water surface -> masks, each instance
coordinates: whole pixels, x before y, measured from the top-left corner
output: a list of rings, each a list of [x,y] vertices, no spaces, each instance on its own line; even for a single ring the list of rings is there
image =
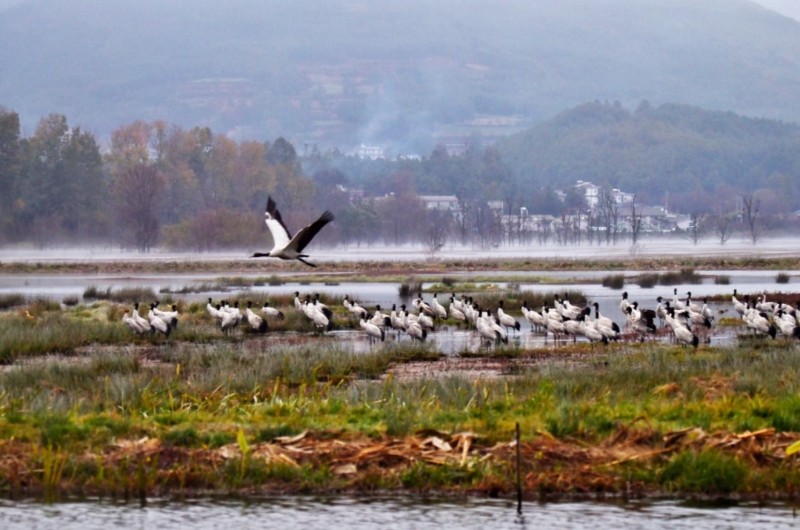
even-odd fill
[[[768,528],[772,529],[795,528],[800,524],[789,507],[781,506],[762,507],[736,506],[722,508],[703,508],[673,502],[607,503],[525,503],[522,516],[517,515],[514,504],[508,501],[459,499],[454,501],[425,501],[395,498],[359,500],[347,497],[328,499],[305,497],[283,497],[254,501],[197,500],[184,502],[154,501],[141,508],[138,504],[118,504],[107,502],[75,502],[48,504],[29,502],[0,501],[0,527],[9,530],[36,528],[64,530],[74,528],[85,530],[118,528],[153,529],[279,528],[284,530],[320,528],[357,530],[382,527],[404,529],[546,529],[597,529],[601,528],[654,529],[659,528],[705,530],[727,528],[735,529]]]

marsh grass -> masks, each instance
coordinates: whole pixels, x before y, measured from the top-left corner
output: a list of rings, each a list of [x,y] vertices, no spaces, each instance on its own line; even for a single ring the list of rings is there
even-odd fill
[[[661,285],[668,286],[686,284],[698,284],[702,282],[702,277],[696,273],[694,268],[686,267],[676,271],[667,272],[659,274],[659,284]]]
[[[133,303],[138,302],[147,303],[159,299],[153,288],[141,287],[136,287],[116,289],[109,287],[105,290],[99,289],[95,286],[89,286],[84,290],[83,297],[84,300],[103,300],[121,303]]]
[[[416,296],[418,293],[422,292],[422,283],[420,280],[410,277],[398,285],[398,294],[400,298],[405,299]]]
[[[640,274],[636,280],[639,286],[643,288],[652,288],[658,283],[659,279],[659,274],[655,273],[647,273],[643,274]]]
[[[790,275],[782,272],[777,274],[775,279],[776,283],[781,284],[788,284],[790,280]]]
[[[622,274],[611,274],[613,275],[608,275],[602,278],[601,283],[602,286],[605,287],[618,290],[623,288],[625,284],[625,276]]]
[[[403,437],[421,432],[477,432],[487,445],[509,441],[515,420],[520,422],[527,437],[541,432],[592,447],[635,422],[645,423],[656,446],[666,432],[690,428],[734,432],[772,427],[784,431],[800,431],[800,380],[786,375],[800,371],[800,355],[776,341],[754,350],[747,346],[690,350],[667,345],[615,345],[606,349],[580,349],[587,361],[576,363],[571,353],[515,370],[513,377],[488,378],[449,374],[423,375],[415,379],[395,379],[389,369],[398,363],[417,363],[441,357],[424,345],[395,345],[356,354],[324,338],[313,344],[261,346],[258,341],[193,343],[177,342],[168,347],[148,346],[145,358],[137,348],[120,348],[112,352],[97,351],[81,362],[57,361],[21,365],[0,373],[0,430],[5,438],[18,437],[66,454],[100,453],[115,437],[158,438],[167,448],[192,450],[237,443],[240,428],[247,443],[260,443],[307,430],[332,433],[362,433],[370,437]],[[718,494],[746,491],[757,478],[742,461],[723,451],[683,451],[651,465],[648,480],[667,491]],[[191,464],[167,476],[185,483],[238,487],[285,480],[299,488],[324,488],[325,480],[337,481],[327,466],[271,466],[254,458],[229,461],[201,478]],[[487,471],[474,467],[411,465],[394,475],[398,485],[412,489],[474,486]],[[114,491],[150,491],[162,484],[156,463],[130,459],[126,472],[89,465],[82,473],[103,475],[95,481]],[[508,360],[516,362],[539,354],[511,348]],[[373,477],[360,479],[388,485],[392,480]]]
[[[107,344],[123,344],[130,340],[130,333],[117,323],[102,320],[69,318],[69,316],[55,313],[45,313],[33,321],[20,318],[6,320],[0,328],[0,363],[7,363],[19,358],[58,353],[71,354],[76,348],[94,343]]]
[[[24,294],[18,293],[9,293],[7,294],[0,295],[0,310],[6,310],[14,307],[26,305],[27,300]]]
[[[717,285],[729,285],[731,281],[731,279],[729,275],[717,275],[714,279],[714,283]]]
[[[734,457],[715,450],[705,450],[700,452],[688,451],[680,453],[673,457],[660,473],[659,480],[666,489],[698,494],[715,495],[726,495],[742,490],[748,474],[748,468]]]

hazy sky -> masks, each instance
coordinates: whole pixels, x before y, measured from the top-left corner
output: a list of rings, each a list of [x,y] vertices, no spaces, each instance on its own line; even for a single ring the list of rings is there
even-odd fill
[[[800,20],[800,0],[752,0],[768,8],[787,16]]]
[[[800,0],[751,0],[753,1],[782,14],[786,16],[791,17],[800,21]],[[0,0],[0,10],[4,9],[13,5],[20,3],[26,0]]]

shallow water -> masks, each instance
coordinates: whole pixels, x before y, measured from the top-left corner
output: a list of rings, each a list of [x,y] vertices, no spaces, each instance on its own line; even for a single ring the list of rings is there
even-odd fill
[[[717,529],[796,528],[798,522],[790,508],[783,506],[762,507],[736,506],[721,508],[704,508],[672,502],[643,502],[623,504],[587,502],[583,503],[525,503],[522,516],[517,515],[515,503],[498,500],[449,500],[423,501],[416,499],[377,499],[282,497],[277,499],[242,501],[197,500],[184,502],[151,502],[142,508],[137,504],[117,504],[106,502],[72,502],[52,504],[0,501],[0,527],[8,530],[25,529],[64,529],[79,528],[84,530],[118,528],[149,529],[279,528],[285,530],[319,528],[356,530],[382,527],[404,529],[545,529],[595,529],[602,528],[655,529],[661,528],[703,530]]]
[[[800,271],[787,271],[791,276],[790,284],[775,284],[776,271],[705,271],[701,273],[702,283],[643,288],[629,281],[623,289],[611,289],[591,281],[610,273],[602,271],[543,271],[536,273],[549,277],[564,278],[565,282],[560,284],[520,283],[519,289],[530,292],[551,294],[574,290],[583,292],[591,303],[597,302],[602,314],[614,320],[623,328],[625,323],[619,308],[622,291],[628,291],[630,301],[639,301],[642,308],[655,308],[658,295],[671,300],[675,287],[682,300],[690,290],[695,300],[702,305],[703,296],[728,295],[736,288],[742,293],[773,292],[794,292],[800,287]],[[213,282],[220,275],[206,274],[184,274],[98,275],[86,274],[82,275],[12,275],[0,276],[0,294],[21,293],[29,297],[42,297],[59,300],[69,297],[80,299],[86,287],[95,286],[100,290],[133,287],[149,287],[158,293],[163,287],[174,291]],[[201,301],[210,296],[216,299],[251,294],[263,296],[289,295],[298,290],[303,295],[313,293],[342,297],[347,294],[371,312],[378,304],[386,314],[393,304],[411,303],[399,297],[397,283],[373,282],[344,282],[334,285],[317,282],[290,282],[280,285],[266,285],[242,288],[233,286],[229,290],[170,295],[185,301]],[[484,347],[475,333],[443,326],[429,335],[428,344],[445,354],[466,351],[475,352]],[[531,332],[529,325],[519,314],[515,314],[522,327],[521,332],[511,332],[508,343],[524,348],[542,347],[553,343],[552,336]],[[372,347],[360,329],[350,330],[343,329],[333,333],[342,342],[351,345],[354,351],[366,351]],[[735,339],[735,330],[729,329],[714,332],[709,340],[712,345],[727,345]],[[730,303],[709,303],[718,316],[735,316]],[[506,278],[514,273],[484,271],[476,274],[482,277],[498,276]],[[713,279],[719,275],[731,276],[731,285],[716,285]],[[466,280],[476,275],[469,273],[446,274]],[[449,293],[442,293],[440,299],[446,306]],[[496,287],[501,290],[509,285],[504,282],[496,282]],[[625,276],[634,277],[638,271],[624,271]],[[387,334],[387,341],[394,340],[395,336],[391,332]],[[243,277],[254,278],[261,275],[251,274]],[[574,283],[575,279],[582,280],[588,283]],[[433,296],[427,293],[423,296],[428,300]],[[410,340],[407,336],[399,340]]]

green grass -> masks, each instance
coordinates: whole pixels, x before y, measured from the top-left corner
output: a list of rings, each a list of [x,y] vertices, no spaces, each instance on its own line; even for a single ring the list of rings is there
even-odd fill
[[[659,479],[666,490],[711,495],[727,495],[744,490],[748,473],[748,468],[734,457],[715,450],[707,450],[700,452],[687,451],[679,453],[668,462],[659,475]]]
[[[48,471],[51,484],[61,475],[121,492],[167,484],[201,484],[205,487],[238,488],[285,481],[295,491],[319,491],[326,484],[344,484],[327,466],[268,464],[251,459],[221,463],[212,472],[206,463],[189,461],[162,478],[157,471],[158,462],[129,461],[127,472],[86,463],[78,455],[105,454],[116,440],[158,439],[170,451],[198,451],[236,443],[240,430],[252,446],[307,431],[337,436],[358,435],[374,439],[406,437],[421,432],[475,432],[486,445],[507,443],[518,420],[526,438],[552,436],[560,440],[577,440],[585,447],[600,444],[631,424],[648,426],[651,443],[658,444],[666,432],[699,427],[709,433],[769,429],[800,432],[800,380],[790,375],[800,372],[800,356],[782,341],[714,348],[701,347],[697,352],[662,344],[613,345],[606,348],[575,347],[568,353],[507,348],[483,357],[508,363],[500,377],[439,374],[404,380],[387,375],[394,365],[440,359],[441,355],[428,345],[390,344],[361,353],[341,346],[334,337],[316,337],[307,343],[267,342],[244,335],[224,339],[205,314],[204,303],[183,307],[183,322],[169,342],[157,337],[135,337],[118,321],[122,307],[106,302],[58,310],[46,304],[28,306],[34,321],[14,312],[2,315],[0,346],[8,361],[25,358],[26,362],[0,372],[0,438],[51,448]],[[653,487],[676,493],[728,495],[792,482],[794,475],[779,468],[754,470],[753,465],[726,451],[686,449],[635,469]],[[357,479],[365,487],[400,487],[419,490],[475,487],[502,469],[411,464],[390,476],[373,469]],[[482,303],[496,303],[500,296],[516,308],[531,292],[484,293]],[[547,354],[549,361],[536,364],[523,362]],[[14,482],[0,476],[0,492]],[[44,357],[59,351],[65,357]]]

